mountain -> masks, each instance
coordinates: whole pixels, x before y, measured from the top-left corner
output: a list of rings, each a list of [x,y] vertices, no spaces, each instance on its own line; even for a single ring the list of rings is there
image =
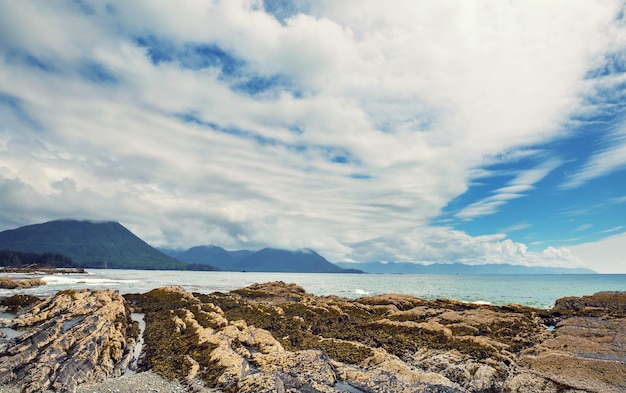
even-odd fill
[[[268,248],[255,252],[248,250],[229,251],[217,246],[212,245],[193,247],[185,251],[163,250],[171,256],[185,263],[202,265],[209,264],[225,271],[273,272],[312,272],[319,273],[323,272],[342,273],[350,272],[357,273],[362,273],[361,271],[352,269],[343,269],[331,263],[312,250],[306,250],[292,251]]]
[[[345,271],[343,269],[331,263],[314,251],[310,250],[302,250],[292,251],[268,248],[265,248],[240,260],[236,265],[240,271],[261,272],[297,272],[320,273],[340,273]]]
[[[187,269],[187,265],[154,249],[123,226],[117,222],[98,222],[67,220],[58,220],[40,224],[30,225],[11,230],[0,232],[0,248],[14,251],[38,253],[57,253],[71,258],[74,262],[83,267],[109,268],[146,269]]]
[[[520,265],[500,264],[469,265],[460,263],[446,264],[437,263],[437,264],[426,265],[406,262],[402,263],[393,262],[381,263],[383,262],[352,263],[340,262],[335,265],[345,268],[357,268],[362,270],[366,273],[419,274],[597,274],[593,270],[585,268],[534,267]]]
[[[238,270],[236,264],[242,259],[254,253],[255,252],[247,250],[229,251],[217,246],[211,245],[209,246],[196,246],[182,252],[172,252],[168,254],[183,262],[192,264],[211,265],[226,271]]]

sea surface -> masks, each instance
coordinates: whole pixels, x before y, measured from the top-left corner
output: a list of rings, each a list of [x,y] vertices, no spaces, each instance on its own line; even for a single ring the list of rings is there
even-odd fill
[[[386,293],[400,293],[428,299],[447,298],[461,301],[502,305],[515,303],[540,308],[551,308],[560,297],[589,295],[603,291],[626,291],[626,275],[436,275],[400,274],[346,274],[221,272],[159,271],[133,270],[99,270],[93,269],[84,274],[51,275],[37,274],[22,275],[18,274],[5,274],[14,278],[26,277],[43,279],[47,285],[34,288],[15,290],[0,289],[0,298],[18,293],[46,296],[61,290],[86,288],[97,289],[115,289],[123,293],[144,293],[156,288],[171,285],[180,286],[189,291],[203,293],[224,292],[244,287],[254,283],[281,281],[298,284],[308,292],[317,295],[336,295],[349,298],[355,298]]]

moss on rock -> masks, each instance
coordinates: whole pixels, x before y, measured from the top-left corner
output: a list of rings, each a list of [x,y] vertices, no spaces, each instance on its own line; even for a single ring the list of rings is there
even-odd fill
[[[31,306],[40,302],[41,300],[40,298],[32,295],[17,294],[9,297],[4,298],[0,299],[0,306],[6,309],[7,312],[15,314],[21,310]]]
[[[161,288],[142,295],[126,295],[134,310],[146,312],[146,323],[144,352],[141,368],[150,369],[167,378],[184,380],[192,376],[225,391],[235,391],[239,383],[255,373],[271,373],[287,385],[297,380],[302,382],[302,376],[292,376],[284,359],[306,358],[312,353],[323,354],[317,359],[342,368],[344,377],[371,375],[372,381],[398,374],[398,386],[408,386],[421,378],[452,384],[445,374],[471,391],[477,386],[485,386],[489,389],[503,386],[510,371],[517,367],[515,359],[553,336],[543,323],[573,315],[582,309],[571,302],[556,310],[539,310],[517,305],[502,307],[471,304],[444,299],[426,300],[403,295],[384,295],[352,300],[334,296],[320,297],[308,294],[298,285],[275,282],[255,285],[227,293],[191,294],[179,288]],[[419,357],[428,352],[435,357],[430,362]],[[590,316],[588,299],[583,311]]]

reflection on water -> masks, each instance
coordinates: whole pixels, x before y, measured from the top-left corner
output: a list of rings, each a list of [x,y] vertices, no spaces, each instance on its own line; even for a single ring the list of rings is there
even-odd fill
[[[71,328],[75,326],[83,320],[85,318],[82,316],[78,317],[75,317],[69,320],[63,322],[62,331],[64,333],[71,329]]]
[[[16,338],[20,336],[25,332],[23,331],[19,331],[9,327],[0,327],[0,332],[3,337],[8,340]],[[10,313],[0,312],[0,317],[3,321],[2,322],[13,319],[16,315]]]
[[[12,328],[6,327],[2,327],[1,329],[0,327],[0,331],[8,341],[9,340],[19,337],[24,333],[26,332],[22,331],[19,331]]]

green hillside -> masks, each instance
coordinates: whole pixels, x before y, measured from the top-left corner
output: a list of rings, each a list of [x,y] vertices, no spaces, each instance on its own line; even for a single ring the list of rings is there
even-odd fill
[[[0,232],[0,249],[36,253],[58,253],[66,256],[82,267],[103,268],[142,269],[186,269],[187,265],[154,249],[123,226],[117,222],[97,222],[66,220],[59,220],[38,224],[26,226],[12,230]]]

